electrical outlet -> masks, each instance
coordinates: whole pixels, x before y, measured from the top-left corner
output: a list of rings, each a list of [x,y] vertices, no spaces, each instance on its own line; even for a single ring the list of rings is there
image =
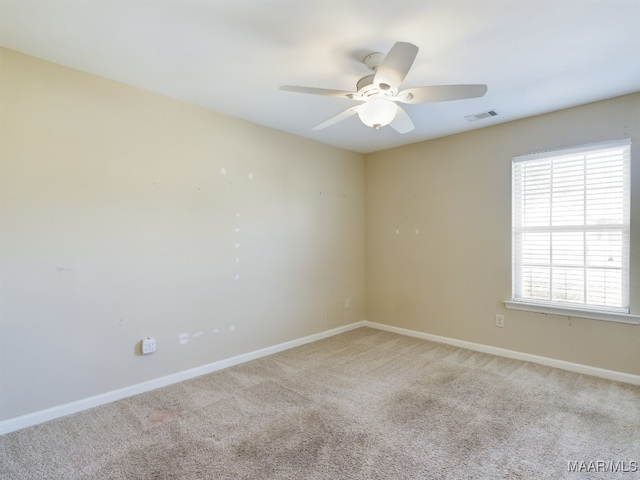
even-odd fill
[[[351,307],[351,298],[346,298],[345,303],[345,309],[350,309]]]
[[[500,314],[496,314],[495,317],[495,326],[498,327],[503,328],[504,326],[504,315]]]
[[[156,351],[156,340],[152,337],[148,337],[142,340],[142,354],[144,355],[152,353]]]

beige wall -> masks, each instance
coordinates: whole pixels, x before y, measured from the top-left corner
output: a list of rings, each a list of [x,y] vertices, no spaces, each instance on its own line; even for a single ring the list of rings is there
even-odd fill
[[[0,421],[109,391],[364,319],[364,157],[214,113],[203,109],[6,50],[1,50],[0,106],[1,110],[0,192],[1,200]],[[159,351],[146,357],[136,354],[136,346],[144,336],[155,336]],[[352,309],[343,309],[345,297],[352,298]]]
[[[632,137],[632,312],[640,314],[640,168],[638,157],[640,94],[625,97],[365,156],[340,150],[224,116],[128,86],[0,49],[0,421],[120,388],[364,319],[433,334],[640,375],[640,327],[506,310],[501,302],[510,296],[510,160],[513,155],[621,137]],[[139,356],[139,339],[151,335],[159,342],[156,354]],[[505,329],[494,327],[494,314],[505,314]],[[354,301],[351,310],[343,309],[346,296]]]
[[[640,315],[640,93],[545,115],[368,155],[366,159],[366,190],[367,320],[457,339],[633,374],[640,374],[640,326],[507,310],[502,302],[511,296],[510,170],[512,156],[622,137],[632,138],[632,231],[630,288],[632,313]],[[505,328],[495,328],[495,313],[505,314]]]

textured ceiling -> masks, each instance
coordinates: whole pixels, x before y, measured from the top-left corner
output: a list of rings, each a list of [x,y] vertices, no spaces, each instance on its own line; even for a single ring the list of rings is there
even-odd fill
[[[0,0],[0,45],[21,52],[208,108],[225,114],[357,152],[371,152],[626,94],[640,90],[640,0],[465,0],[408,1],[398,0],[323,1],[285,0]],[[387,126],[377,131],[363,125],[356,116],[316,132],[311,128],[355,104],[351,100],[281,92],[278,86],[288,84],[354,91],[356,80],[370,73],[361,61],[370,52],[387,52],[396,41],[410,42],[421,48],[402,88],[426,85],[479,83],[488,85],[488,93],[482,98],[404,107],[417,128],[403,136]],[[500,115],[471,123],[463,117],[489,110],[496,110]]]

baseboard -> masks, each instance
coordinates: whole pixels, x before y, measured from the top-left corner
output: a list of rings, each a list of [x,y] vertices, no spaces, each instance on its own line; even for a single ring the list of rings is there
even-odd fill
[[[8,433],[92,408],[135,395],[153,390],[256,359],[320,340],[364,326],[365,322],[361,321],[326,331],[240,355],[218,361],[198,367],[105,393],[25,415],[0,421],[0,435]]]
[[[0,435],[15,431],[61,417],[82,411],[135,395],[153,390],[246,362],[340,334],[361,327],[368,327],[445,344],[489,354],[530,362],[574,372],[640,386],[640,375],[629,374],[515,351],[406,329],[368,321],[361,321],[305,337],[225,359],[205,365],[84,399],[6,420],[0,421]]]
[[[529,354],[511,350],[444,337],[411,330],[387,325],[368,321],[364,321],[364,326],[399,334],[423,339],[489,354],[525,361],[569,371],[636,385],[640,385],[640,375],[629,374],[561,360]]]

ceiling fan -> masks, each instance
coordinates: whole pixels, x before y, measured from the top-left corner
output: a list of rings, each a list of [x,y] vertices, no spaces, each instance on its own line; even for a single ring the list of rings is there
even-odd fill
[[[364,64],[375,73],[364,77],[357,82],[355,92],[300,86],[282,85],[279,90],[293,92],[351,99],[361,103],[332,117],[312,129],[317,130],[327,127],[356,114],[365,125],[377,129],[388,125],[401,134],[407,133],[415,128],[411,118],[397,103],[418,104],[482,97],[487,91],[487,85],[447,85],[414,87],[399,91],[399,87],[409,71],[418,53],[418,47],[408,42],[396,42],[386,56],[381,53],[373,53],[364,58]]]

